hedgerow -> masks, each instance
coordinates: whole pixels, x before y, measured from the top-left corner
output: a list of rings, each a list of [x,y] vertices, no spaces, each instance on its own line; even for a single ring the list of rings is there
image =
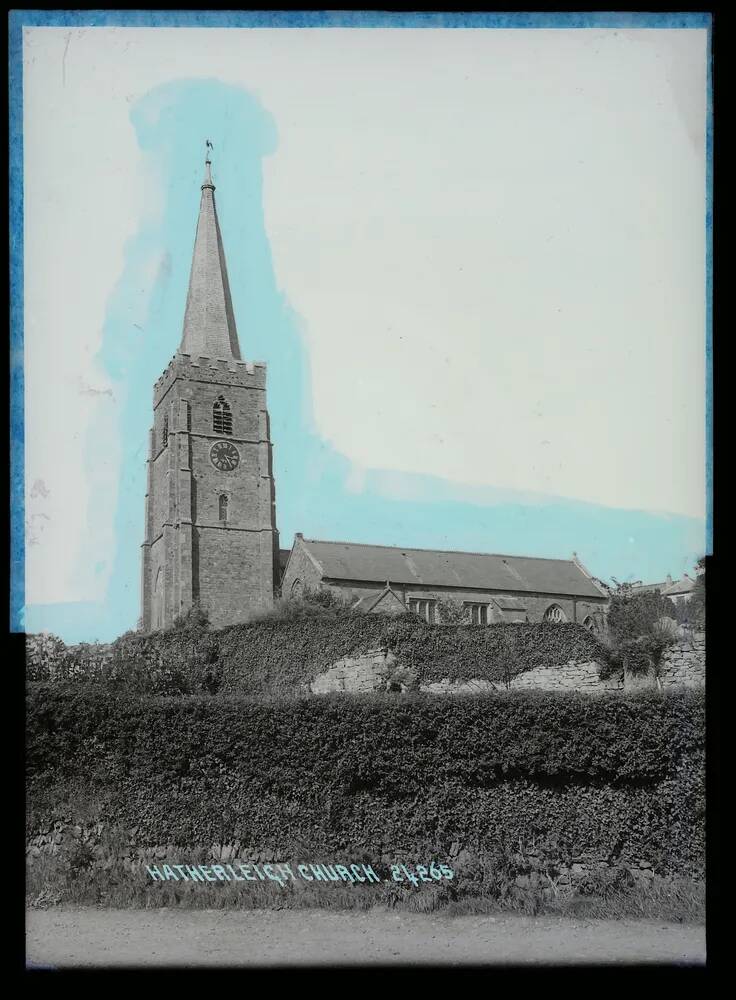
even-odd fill
[[[105,684],[110,687],[164,694],[218,693],[281,694],[303,691],[316,675],[343,657],[382,647],[394,652],[399,665],[415,670],[420,681],[486,679],[500,682],[535,667],[561,665],[569,660],[605,662],[609,653],[595,636],[577,624],[429,625],[413,614],[392,618],[381,616],[341,614],[255,622],[211,631],[202,622],[182,623],[178,628],[150,634],[128,633],[106,648],[90,646],[67,650],[51,660],[29,657],[28,677],[32,681],[73,679]]]
[[[447,857],[454,842],[484,857],[535,843],[561,856],[650,860],[660,873],[701,875],[704,861],[704,698],[696,692],[650,697],[554,695],[540,692],[456,699],[381,696],[300,698],[267,701],[204,695],[168,699],[110,692],[106,688],[69,684],[32,684],[27,700],[28,836],[61,818],[75,823],[82,799],[96,801],[97,820],[113,827],[134,830],[137,844],[193,846],[239,843],[248,852],[267,852],[271,858],[327,854],[350,858],[393,856],[396,860]]]

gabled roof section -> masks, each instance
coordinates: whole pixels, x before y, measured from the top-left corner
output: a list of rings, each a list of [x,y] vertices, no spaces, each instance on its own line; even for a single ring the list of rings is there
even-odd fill
[[[206,160],[201,199],[184,320],[180,352],[191,356],[241,360],[241,356],[234,316],[224,251],[215,202],[214,191],[209,160]]]
[[[365,602],[357,602],[361,609],[368,613],[379,613],[377,612],[397,614],[405,613],[409,610],[402,600],[388,584],[385,588],[377,594],[373,594],[369,600],[366,594]]]
[[[418,549],[303,539],[303,544],[316,563],[321,565],[324,579],[372,582],[390,581],[392,585],[421,585],[497,591],[509,593],[539,593],[603,599],[604,595],[573,560],[545,559],[494,554]]]

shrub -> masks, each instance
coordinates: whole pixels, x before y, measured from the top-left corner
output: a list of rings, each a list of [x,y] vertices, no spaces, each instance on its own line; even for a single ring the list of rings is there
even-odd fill
[[[439,619],[439,623],[447,625],[460,625],[469,623],[469,612],[462,602],[449,597],[444,598],[438,598],[435,603],[437,614]]]
[[[333,618],[351,613],[349,599],[328,589],[322,588],[305,588],[300,596],[282,597],[275,601],[273,608],[253,613],[250,618],[250,623],[273,621],[292,621],[313,618]]]
[[[49,679],[57,673],[66,653],[67,647],[61,639],[53,634],[44,632],[39,634],[26,636],[25,649],[28,679]]]
[[[210,621],[208,612],[202,608],[199,602],[195,602],[189,610],[182,615],[177,616],[174,620],[171,631],[188,632],[200,632],[210,627]],[[123,638],[136,636],[134,632],[127,632]]]
[[[697,562],[697,573],[690,599],[679,602],[675,605],[675,615],[678,622],[683,625],[698,629],[704,629],[706,624],[706,560],[704,556]]]

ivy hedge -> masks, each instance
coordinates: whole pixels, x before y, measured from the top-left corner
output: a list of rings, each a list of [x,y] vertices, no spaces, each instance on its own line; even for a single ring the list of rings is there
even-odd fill
[[[556,695],[542,692],[440,699],[422,695],[297,698],[268,700],[203,695],[169,698],[113,693],[100,686],[65,684],[31,684],[27,706],[28,837],[60,820],[76,822],[93,801],[95,822],[135,832],[135,842],[141,846],[241,844],[243,853],[262,852],[276,860],[312,860],[320,854],[335,858],[414,860],[448,857],[453,842],[484,856],[543,844],[563,857],[650,861],[658,872],[702,877],[704,861],[704,697],[697,691],[650,697]]]
[[[429,625],[413,614],[397,617],[346,615],[281,621],[267,620],[213,631],[198,623],[151,634],[128,633],[106,648],[92,645],[65,649],[62,644],[46,655],[42,650],[29,656],[28,676],[31,681],[73,678],[104,682],[112,686],[163,694],[218,693],[248,693],[254,696],[294,693],[304,689],[315,676],[339,659],[380,647],[391,649],[400,665],[414,669],[421,681],[485,679],[499,682],[539,666],[555,666],[571,660],[606,662],[609,653],[592,633],[576,624]]]

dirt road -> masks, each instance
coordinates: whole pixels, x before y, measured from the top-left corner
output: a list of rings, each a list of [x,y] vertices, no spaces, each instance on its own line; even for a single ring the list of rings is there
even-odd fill
[[[312,910],[254,911],[49,909],[28,911],[26,925],[28,967],[132,966],[136,967],[189,966],[225,967],[229,966],[268,967],[318,965],[535,964],[652,963],[701,964],[705,961],[705,930],[700,926],[670,925],[657,921],[586,921],[557,918],[466,916],[457,917],[372,911],[364,913]]]

